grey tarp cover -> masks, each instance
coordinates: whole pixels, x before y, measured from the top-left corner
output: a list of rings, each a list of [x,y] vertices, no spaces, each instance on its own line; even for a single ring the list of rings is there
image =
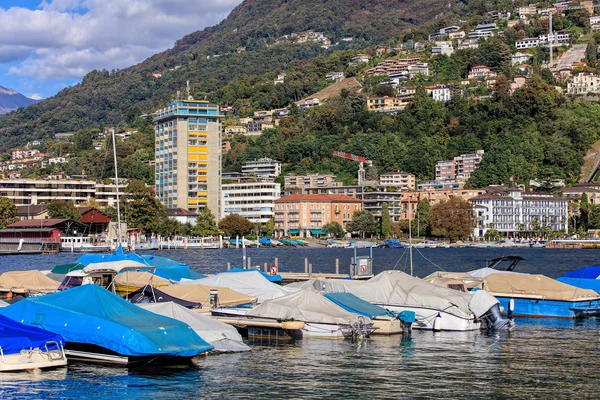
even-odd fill
[[[291,294],[264,302],[255,308],[250,310],[246,315],[258,317],[300,321],[318,323],[332,324],[353,325],[361,322],[361,317],[345,310],[327,299],[320,294],[311,289],[303,289]]]
[[[141,307],[151,312],[180,321],[188,325],[203,339],[214,347],[214,351],[227,352],[250,351],[250,347],[243,343],[242,337],[234,327],[203,315],[172,302],[165,302],[161,303],[155,303],[137,304]]]
[[[468,305],[473,295],[437,286],[399,271],[385,271],[366,281],[334,280],[321,280],[325,292],[349,292],[364,300],[374,304],[386,306],[424,307],[436,310],[441,310],[463,318],[468,318],[472,313]]]
[[[249,272],[230,273],[220,274],[201,279],[193,280],[182,280],[179,284],[184,285],[192,284],[201,285],[212,287],[222,287],[229,288],[252,297],[258,298],[258,302],[261,303],[267,300],[284,296],[292,292],[284,287],[280,286],[269,281],[259,271],[247,271]]]

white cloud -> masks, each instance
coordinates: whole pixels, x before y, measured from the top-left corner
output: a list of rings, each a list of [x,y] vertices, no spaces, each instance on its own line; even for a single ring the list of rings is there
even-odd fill
[[[15,7],[8,9],[0,9],[0,63],[19,62],[9,69],[9,74],[44,79],[80,78],[94,68],[125,68],[172,46],[174,41],[189,33],[217,23],[242,0],[43,0],[37,10]]]

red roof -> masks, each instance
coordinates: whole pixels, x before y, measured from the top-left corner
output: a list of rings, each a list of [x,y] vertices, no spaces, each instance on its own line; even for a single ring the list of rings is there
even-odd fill
[[[479,65],[477,66],[473,66],[472,69],[481,68],[491,69],[490,67],[483,65]]]
[[[5,228],[34,228],[49,227],[53,227],[62,224],[70,219],[29,219],[27,220],[21,220],[7,226]]]
[[[361,200],[350,196],[340,195],[316,194],[294,194],[275,200],[275,202],[299,202],[303,201],[326,202],[342,202],[361,203]]]

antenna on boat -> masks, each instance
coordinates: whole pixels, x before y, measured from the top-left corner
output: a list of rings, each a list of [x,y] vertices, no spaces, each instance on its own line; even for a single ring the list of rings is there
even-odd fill
[[[115,131],[113,127],[112,131],[113,152],[115,172],[116,197],[117,205],[117,236],[118,234],[117,243],[117,249],[121,242],[121,223],[120,208],[119,189],[118,168],[117,161],[116,148],[115,135]]]

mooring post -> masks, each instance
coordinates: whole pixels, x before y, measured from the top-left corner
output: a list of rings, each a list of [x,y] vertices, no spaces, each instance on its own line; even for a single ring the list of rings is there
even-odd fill
[[[339,275],[339,259],[336,258],[335,263],[335,271],[336,275]]]
[[[227,270],[229,271],[231,268],[231,263],[229,262],[227,262]]]
[[[305,258],[305,273],[308,273],[308,258]]]

